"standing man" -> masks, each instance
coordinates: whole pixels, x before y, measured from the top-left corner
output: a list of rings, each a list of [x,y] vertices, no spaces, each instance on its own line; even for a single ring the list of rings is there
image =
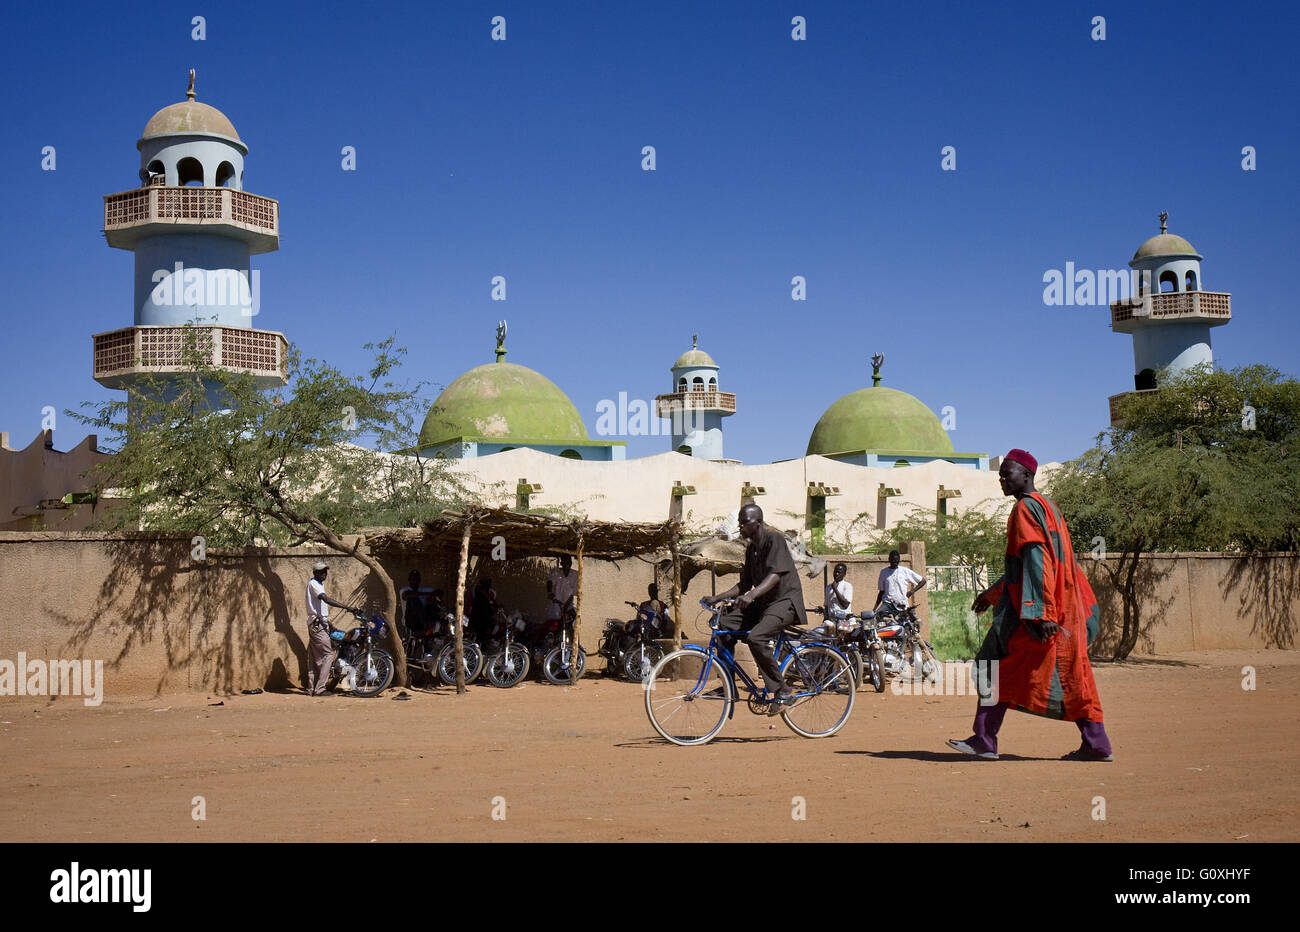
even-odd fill
[[[572,567],[572,557],[566,554],[560,557],[560,565],[558,569],[554,569],[548,574],[547,588],[548,600],[547,617],[549,621],[561,620],[565,616],[565,612],[572,609],[578,586],[577,573]]]
[[[881,571],[878,580],[878,594],[873,610],[878,609],[883,599],[895,609],[901,612],[909,606],[912,595],[926,585],[926,580],[910,568],[901,567],[901,556],[898,550],[891,550],[888,556],[890,567]]]
[[[1024,450],[1013,449],[1004,457],[999,473],[1003,493],[1017,498],[1009,516],[1005,574],[975,599],[972,609],[978,615],[994,605],[993,623],[976,657],[976,677],[982,699],[978,705],[971,738],[946,742],[954,749],[986,759],[997,759],[997,735],[1008,708],[1075,722],[1082,736],[1082,746],[1061,759],[1089,761],[1112,761],[1112,749],[1102,722],[1102,710],[1087,652],[1088,645],[1097,633],[1099,610],[1091,588],[1075,560],[1068,530],[1056,504],[1034,490],[1037,460]]]
[[[709,607],[723,600],[736,598],[735,608],[720,619],[720,627],[734,631],[742,631],[765,682],[767,690],[773,697],[768,712],[773,715],[794,703],[793,692],[783,681],[770,643],[783,628],[793,625],[807,625],[802,590],[784,535],[763,524],[763,513],[757,504],[749,503],[741,508],[738,515],[740,535],[747,541],[744,562],[739,583],[721,595],[705,597],[702,601]]]
[[[331,667],[336,655],[336,651],[330,636],[331,627],[328,621],[328,607],[333,606],[347,611],[349,607],[325,595],[324,586],[329,567],[323,562],[317,562],[313,568],[313,578],[308,581],[306,590],[309,634],[309,647],[306,690],[308,695],[317,696],[325,695]]]

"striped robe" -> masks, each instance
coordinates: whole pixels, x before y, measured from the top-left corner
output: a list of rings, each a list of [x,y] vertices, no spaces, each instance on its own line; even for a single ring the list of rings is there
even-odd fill
[[[1074,556],[1068,530],[1056,504],[1035,491],[1020,498],[1009,514],[1005,573],[985,594],[994,607],[993,623],[975,660],[997,660],[997,701],[1030,713],[1058,719],[1102,722],[1102,709],[1087,652],[1088,645],[1097,635],[1100,612],[1093,592]],[[1065,629],[1046,643],[1037,642],[1021,621],[1052,621]]]

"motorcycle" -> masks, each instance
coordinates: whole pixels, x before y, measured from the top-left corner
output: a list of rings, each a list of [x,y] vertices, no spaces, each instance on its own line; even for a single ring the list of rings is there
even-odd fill
[[[650,609],[642,609],[635,602],[624,602],[637,612],[637,618],[628,622],[608,618],[596,652],[607,660],[606,672],[612,675],[619,675],[636,682],[643,682],[645,677],[664,654],[663,650],[657,642],[657,638],[666,636],[665,629],[670,623],[661,615]]]
[[[395,670],[395,663],[391,654],[376,645],[383,641],[387,623],[380,615],[372,615],[368,620],[363,612],[358,609],[351,611],[362,624],[346,632],[331,628],[330,635],[337,651],[331,670],[331,684],[342,683],[358,697],[376,696],[391,684]]]
[[[448,614],[443,624],[431,634],[408,632],[404,642],[408,667],[413,674],[431,683],[435,678],[445,685],[455,685],[455,646],[454,639],[455,623],[453,614]],[[485,663],[483,651],[473,638],[466,637],[462,644],[466,684],[472,682],[483,670]]]
[[[500,619],[493,633],[493,642],[487,647],[485,669],[488,680],[495,686],[502,688],[510,688],[523,681],[527,676],[531,666],[530,650],[518,640],[518,635],[528,629],[527,619],[517,610],[512,617]]]
[[[882,645],[884,658],[884,670],[887,675],[913,679],[922,678],[936,683],[942,680],[942,664],[934,653],[932,646],[920,636],[920,621],[916,616],[914,605],[902,609],[886,607],[875,613],[871,622],[875,624],[875,633]],[[872,613],[863,613],[863,619]]]
[[[865,683],[870,683],[877,693],[885,690],[886,666],[883,644],[876,631],[873,612],[868,611],[856,616],[851,615],[842,619],[827,619],[813,635],[818,640],[829,643],[843,652],[849,661],[855,684],[858,689]],[[825,608],[819,607],[811,610],[819,614],[825,614]]]

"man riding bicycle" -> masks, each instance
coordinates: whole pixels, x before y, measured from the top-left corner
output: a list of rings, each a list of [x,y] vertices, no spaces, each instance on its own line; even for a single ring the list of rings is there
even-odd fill
[[[764,525],[762,509],[751,503],[741,507],[738,518],[740,533],[747,543],[740,582],[721,595],[705,597],[702,601],[710,607],[723,600],[736,599],[735,607],[719,619],[719,628],[741,632],[764,679],[767,691],[774,696],[768,710],[773,715],[794,704],[793,692],[784,683],[770,643],[784,627],[807,624],[800,582],[784,536],[778,531]]]

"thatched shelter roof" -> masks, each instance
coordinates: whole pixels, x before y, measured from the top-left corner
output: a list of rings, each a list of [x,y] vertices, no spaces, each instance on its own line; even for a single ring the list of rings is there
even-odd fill
[[[680,537],[681,523],[674,520],[658,523],[607,522],[583,520],[565,520],[540,514],[523,513],[502,508],[447,511],[418,529],[374,528],[361,530],[372,553],[408,554],[442,550],[458,554],[466,525],[470,527],[469,554],[489,556],[495,544],[494,538],[504,538],[511,553],[532,556],[576,555],[581,538],[583,557],[612,560],[665,551]]]

